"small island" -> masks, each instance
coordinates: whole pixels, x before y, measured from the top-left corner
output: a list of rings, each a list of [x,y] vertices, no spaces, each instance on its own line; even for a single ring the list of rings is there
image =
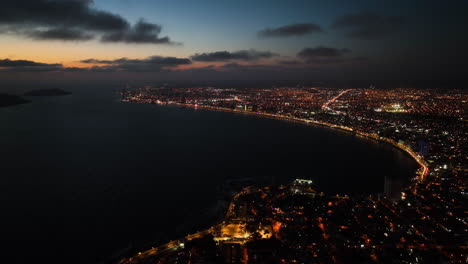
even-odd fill
[[[0,93],[0,107],[4,107],[11,106],[19,104],[29,103],[31,101],[26,100],[19,96],[15,95],[8,94],[4,93]]]
[[[70,95],[71,93],[58,88],[53,88],[49,89],[43,89],[33,90],[25,93],[24,95],[27,96],[57,96]]]

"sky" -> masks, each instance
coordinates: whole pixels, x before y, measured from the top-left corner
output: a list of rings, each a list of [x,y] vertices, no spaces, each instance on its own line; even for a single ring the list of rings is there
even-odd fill
[[[311,0],[248,0],[207,0],[3,0],[0,4],[0,79],[104,79],[108,78],[156,80],[295,80],[299,81],[330,80],[361,80],[371,82],[376,80],[421,81],[457,81],[463,84],[468,71],[466,66],[468,37],[466,33],[468,0],[441,1],[419,0],[406,1],[344,0],[315,1]]]

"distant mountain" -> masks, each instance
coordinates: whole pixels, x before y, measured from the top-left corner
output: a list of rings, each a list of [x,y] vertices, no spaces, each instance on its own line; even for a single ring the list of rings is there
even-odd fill
[[[24,95],[27,96],[57,96],[68,95],[72,93],[56,88],[52,88],[54,89],[43,89],[33,90],[25,93]]]
[[[18,96],[14,95],[7,94],[3,93],[0,93],[0,107],[5,107],[20,104],[27,103],[31,102]]]

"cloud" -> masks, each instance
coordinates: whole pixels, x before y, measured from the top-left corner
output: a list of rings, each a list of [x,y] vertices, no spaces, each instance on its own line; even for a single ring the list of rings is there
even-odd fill
[[[159,25],[148,23],[143,20],[139,20],[133,27],[126,30],[104,35],[101,40],[104,42],[115,42],[138,43],[143,43],[166,44],[173,44],[168,37],[159,37],[162,27]]]
[[[227,63],[221,66],[221,68],[232,69],[239,68],[243,66],[235,62],[232,63]]]
[[[209,53],[197,53],[192,56],[191,57],[193,61],[213,62],[218,61],[229,61],[233,60],[246,61],[253,61],[261,59],[270,58],[278,55],[269,51],[259,51],[253,50],[243,50],[232,52],[224,51],[220,51]]]
[[[345,49],[340,49],[329,47],[322,46],[318,46],[314,48],[305,48],[298,53],[298,56],[302,58],[314,58],[323,57],[321,58],[328,57],[340,57],[345,54],[351,52],[349,49],[343,48]]]
[[[290,65],[272,64],[247,64],[229,63],[225,64],[217,67],[218,72],[222,72],[237,75],[240,77],[246,74],[253,76],[263,76],[262,79],[269,75],[269,78],[276,78],[274,77],[285,73],[289,73],[297,70],[301,71],[307,68],[308,65],[304,65],[304,67],[291,67]]]
[[[329,47],[322,46],[318,46],[314,48],[305,48],[298,53],[297,52],[297,57],[298,57],[304,60],[308,63],[333,63],[340,62],[343,58],[344,55],[352,51],[346,48],[340,49]]]
[[[307,34],[318,33],[323,32],[322,28],[319,25],[310,23],[308,24],[291,24],[276,28],[267,28],[262,30],[257,33],[261,37],[281,37],[302,36]]]
[[[18,60],[2,59],[0,62],[0,72],[40,72],[59,71],[63,69],[62,64],[51,64],[43,63],[27,60]]]
[[[407,23],[407,19],[402,16],[388,16],[371,12],[366,12],[358,14],[342,16],[336,19],[333,24],[333,28],[345,30],[348,36],[353,38],[362,39],[375,39],[387,36],[393,34],[399,30]]]
[[[206,65],[208,66],[197,67],[193,67],[185,69],[181,69],[179,70],[175,69],[171,72],[173,73],[180,74],[208,74],[216,74],[216,75],[220,73],[216,68],[214,65]],[[199,76],[201,75],[196,75]]]
[[[149,64],[169,66],[183,65],[187,64],[191,64],[190,60],[186,58],[169,57],[155,56],[150,56],[150,57],[143,59],[133,59],[123,58],[112,60],[102,60],[96,59],[90,58],[92,59],[81,60],[80,62],[84,63],[107,64],[122,64],[131,63],[138,64],[136,63],[145,64]]]
[[[0,60],[0,67],[6,67],[10,68],[17,67],[60,67],[63,65],[59,64],[51,64],[41,63],[33,61],[25,60],[18,60],[2,59],[4,60]]]
[[[95,65],[83,68],[71,67],[65,67],[61,64],[50,64],[26,60],[14,60],[6,59],[0,60],[0,71],[5,72],[5,71],[26,72],[45,72],[49,71],[62,72],[158,72],[169,71],[180,65],[188,65],[192,63],[190,59],[173,57],[152,56],[144,59],[133,59],[123,58],[112,60],[101,60],[92,58],[80,61],[81,63],[90,64],[101,64],[97,66]]]
[[[300,61],[296,60],[281,60],[277,61],[278,64],[283,65],[299,65],[304,64]]]
[[[192,63],[190,59],[185,58],[169,57],[156,56],[152,56],[144,59],[133,59],[123,58],[112,60],[101,60],[93,58],[79,61],[83,63],[94,64],[105,64],[105,66],[95,66],[88,69],[95,71],[123,71],[142,72],[161,71],[181,65],[188,65]]]
[[[164,44],[173,44],[168,37],[160,37],[161,29],[160,25],[150,23],[140,20],[133,26],[125,19],[119,15],[97,9],[93,5],[93,1],[89,0],[2,0],[0,7],[0,27],[1,31],[24,36],[45,40],[49,39],[54,40],[89,40],[101,36],[101,41],[108,42],[141,43]]]
[[[29,33],[29,36],[35,39],[46,40],[55,40],[72,41],[85,40],[89,40],[93,38],[93,35],[85,33],[85,32],[79,30],[64,28],[53,28],[53,29],[33,31]]]

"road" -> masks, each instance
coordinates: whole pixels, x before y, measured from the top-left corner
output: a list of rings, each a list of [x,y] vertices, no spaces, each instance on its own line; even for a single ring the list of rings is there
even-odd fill
[[[148,250],[141,252],[134,256],[129,258],[122,259],[118,264],[134,264],[139,263],[146,259],[150,257],[155,257],[158,255],[162,255],[166,253],[170,253],[180,248],[183,248],[185,242],[205,236],[214,233],[215,226],[210,228],[206,229],[193,234],[188,235],[183,238],[177,240],[173,240],[163,245],[156,247],[154,247]]]
[[[331,108],[327,107],[335,101],[340,97],[346,93],[352,90],[353,89],[348,89],[346,90],[345,90],[340,93],[336,96],[331,99],[322,105],[322,109],[325,110],[331,110]]]

